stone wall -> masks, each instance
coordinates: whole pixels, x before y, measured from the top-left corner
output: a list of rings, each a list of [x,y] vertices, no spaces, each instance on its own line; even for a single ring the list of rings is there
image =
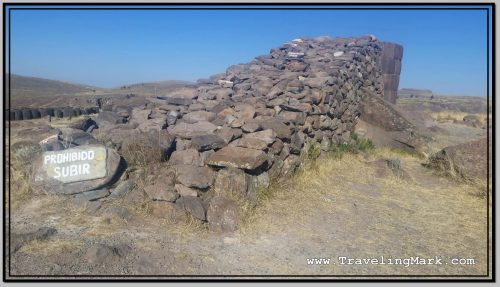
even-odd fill
[[[397,46],[379,42],[373,35],[357,38],[340,38],[320,37],[312,39],[297,39],[271,50],[269,54],[258,56],[249,63],[230,66],[225,72],[199,81],[195,87],[185,87],[152,100],[153,104],[138,106],[115,105],[102,111],[93,119],[98,127],[91,134],[106,144],[118,150],[128,164],[153,156],[169,163],[161,169],[147,167],[140,175],[131,173],[130,178],[142,177],[146,183],[143,189],[149,200],[154,215],[160,217],[173,216],[183,209],[196,218],[207,222],[212,230],[233,230],[236,226],[239,209],[235,196],[254,203],[259,188],[268,186],[270,181],[288,177],[301,163],[300,155],[306,146],[315,146],[318,151],[326,152],[334,145],[353,142],[351,135],[360,115],[362,102],[369,95],[381,98],[393,96],[392,89],[397,90],[397,82],[390,80],[399,70],[402,50]],[[143,151],[152,146],[152,155]],[[71,137],[72,131],[65,131],[67,137]]]
[[[6,120],[9,120],[9,115],[11,121],[26,120],[36,119],[43,118],[49,116],[60,118],[64,118],[75,117],[82,115],[89,115],[94,114],[99,112],[99,107],[98,106],[94,107],[65,107],[43,108],[21,108],[12,110],[8,110],[8,113],[6,113]]]

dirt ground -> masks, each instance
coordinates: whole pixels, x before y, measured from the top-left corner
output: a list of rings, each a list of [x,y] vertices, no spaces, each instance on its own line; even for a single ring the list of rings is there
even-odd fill
[[[465,184],[450,178],[441,177],[422,166],[426,159],[398,151],[378,148],[371,154],[346,154],[341,157],[324,157],[310,164],[285,185],[271,187],[266,197],[243,221],[240,229],[232,233],[219,234],[211,233],[194,221],[183,224],[174,224],[153,218],[142,208],[128,208],[124,216],[106,214],[103,207],[96,211],[76,207],[68,197],[44,195],[31,195],[23,198],[22,202],[11,209],[10,217],[11,245],[17,235],[35,231],[42,227],[52,227],[58,230],[55,234],[26,242],[17,251],[10,254],[10,276],[64,275],[87,276],[101,275],[120,276],[140,275],[163,276],[195,275],[222,276],[337,276],[399,275],[404,276],[479,276],[487,274],[487,260],[491,242],[487,227],[487,209],[491,210],[491,202],[478,187]],[[379,258],[389,259],[417,257],[424,258],[441,258],[441,265],[341,264],[339,257],[359,258]],[[435,137],[439,145],[462,142],[482,135],[481,129],[467,130],[462,126],[448,126],[440,125],[448,134]],[[394,174],[379,162],[386,159],[400,159],[403,174]],[[308,264],[308,259],[331,259],[330,264]],[[454,265],[453,259],[464,259],[468,264]],[[489,236],[490,246],[486,245]]]

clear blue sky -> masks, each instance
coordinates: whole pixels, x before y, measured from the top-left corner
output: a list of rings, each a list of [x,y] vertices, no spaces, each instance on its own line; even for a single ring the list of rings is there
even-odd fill
[[[349,10],[291,11],[279,10],[211,11],[207,10],[176,11],[158,10],[138,11],[38,10],[34,11],[14,10],[11,14],[11,72],[15,74],[55,79],[104,87],[114,87],[126,84],[162,80],[187,80],[194,81],[225,70],[229,65],[248,62],[255,56],[268,53],[270,49],[297,37],[328,35],[333,37],[358,36],[366,34],[373,34],[382,40],[403,44],[404,52],[400,88],[427,88],[441,94],[486,95],[486,11],[430,10],[391,11],[385,10]]]

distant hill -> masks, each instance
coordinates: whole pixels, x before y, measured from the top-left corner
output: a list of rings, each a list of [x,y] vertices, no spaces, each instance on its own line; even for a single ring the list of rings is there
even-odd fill
[[[415,89],[407,88],[403,88],[399,90],[398,91],[398,96],[401,97],[429,97],[433,96],[433,92],[431,90],[425,89]]]
[[[190,82],[184,81],[168,80],[164,81],[141,83],[132,84],[110,89],[103,88],[86,85],[34,77],[30,77],[12,74],[10,79],[11,81],[11,88],[10,107],[57,106],[71,105],[72,101],[76,101],[76,98],[85,100],[88,97],[94,97],[124,96],[132,94],[139,96],[149,96],[162,95],[170,92],[173,90],[194,84]],[[8,77],[5,82],[8,89]]]
[[[487,97],[471,96],[455,96],[433,95],[433,97],[423,96],[402,96],[398,98],[397,105],[411,111],[428,111],[432,112],[449,111],[468,113],[482,113],[484,114],[491,110],[491,103],[488,103]]]
[[[94,90],[101,90],[103,89],[86,85],[77,84],[54,80],[52,80],[34,77],[28,77],[12,74],[10,79],[11,89],[11,99],[23,99],[35,97],[52,97],[64,95],[86,94],[90,94],[94,92]],[[7,83],[8,78],[6,80]]]

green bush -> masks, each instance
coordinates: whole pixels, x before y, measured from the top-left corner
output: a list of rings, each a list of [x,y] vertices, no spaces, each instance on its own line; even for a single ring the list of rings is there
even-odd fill
[[[374,150],[375,149],[375,145],[373,143],[370,139],[360,139],[356,144],[358,149],[364,152],[369,152]]]
[[[354,143],[341,143],[333,146],[330,152],[335,158],[340,158],[343,154],[348,153],[356,153],[359,151],[365,152],[370,152],[374,150],[375,146],[370,139],[364,139],[360,138],[357,134],[353,133],[352,132],[351,137]]]

